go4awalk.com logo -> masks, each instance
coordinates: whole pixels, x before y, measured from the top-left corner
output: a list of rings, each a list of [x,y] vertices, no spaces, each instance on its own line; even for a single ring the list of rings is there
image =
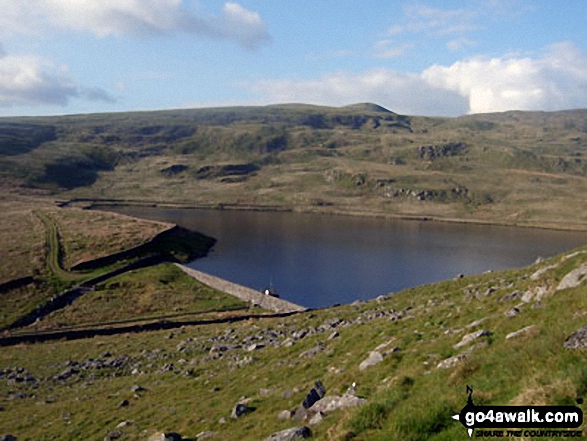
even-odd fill
[[[472,396],[473,391],[471,387],[467,386],[468,399],[466,404],[460,412],[452,417],[465,427],[469,436],[482,437],[552,437],[581,438],[583,430],[575,430],[583,424],[583,413],[581,409],[575,406],[475,406]]]

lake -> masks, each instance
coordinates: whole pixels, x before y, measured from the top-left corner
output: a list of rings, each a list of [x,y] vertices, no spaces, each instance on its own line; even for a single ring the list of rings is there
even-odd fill
[[[353,302],[358,299],[364,300],[415,286],[452,278],[458,274],[476,274],[491,270],[498,270],[529,265],[539,257],[546,257],[587,244],[587,234],[537,229],[367,218],[310,214],[206,210],[164,209],[136,207],[117,207],[114,211],[142,218],[166,221],[215,237],[218,241],[209,256],[190,263],[191,267],[258,290],[268,287],[271,282],[281,297],[301,305],[313,308]]]

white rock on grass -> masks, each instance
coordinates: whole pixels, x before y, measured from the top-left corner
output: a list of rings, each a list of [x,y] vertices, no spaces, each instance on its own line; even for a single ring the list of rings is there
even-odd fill
[[[579,285],[583,282],[587,281],[587,263],[583,263],[581,266],[573,270],[566,275],[561,281],[557,287],[555,291],[559,291],[564,289],[573,288]]]
[[[536,325],[531,325],[517,331],[510,333],[505,336],[506,340],[512,339],[527,334],[535,329],[536,329]]]
[[[437,366],[438,369],[446,369],[455,367],[457,365],[468,358],[466,354],[458,354],[458,355],[451,357],[440,362]]]
[[[473,341],[481,337],[486,336],[490,336],[491,332],[487,330],[479,330],[472,333],[465,335],[460,342],[453,346],[456,349],[458,349],[469,344]]]

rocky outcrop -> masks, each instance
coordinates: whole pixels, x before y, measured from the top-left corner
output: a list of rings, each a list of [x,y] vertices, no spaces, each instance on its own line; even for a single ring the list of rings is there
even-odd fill
[[[466,144],[459,142],[453,142],[440,145],[435,145],[421,146],[417,148],[417,153],[419,157],[424,160],[428,160],[432,161],[438,159],[446,157],[454,156],[462,154],[466,151]]]

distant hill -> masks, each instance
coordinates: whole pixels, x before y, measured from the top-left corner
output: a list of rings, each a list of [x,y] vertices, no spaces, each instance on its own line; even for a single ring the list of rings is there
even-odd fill
[[[272,206],[302,210],[453,219],[528,225],[544,225],[573,228],[587,225],[587,158],[587,110],[552,112],[512,112],[472,115],[455,118],[434,118],[400,115],[371,102],[341,107],[329,107],[300,104],[218,108],[0,119],[0,185],[21,191],[42,191],[54,197],[112,198],[211,205]]]

